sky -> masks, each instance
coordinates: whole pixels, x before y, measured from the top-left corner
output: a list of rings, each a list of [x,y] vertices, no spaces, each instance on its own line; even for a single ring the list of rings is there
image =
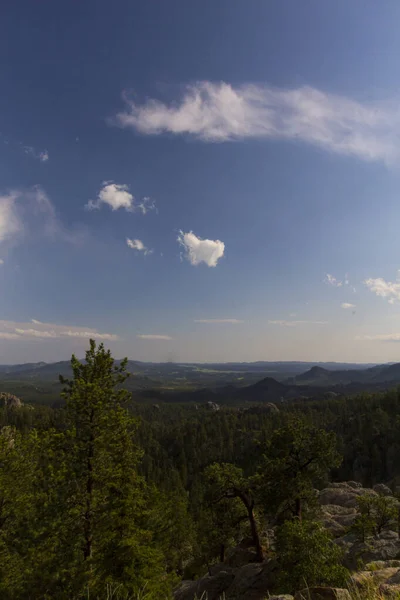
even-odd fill
[[[82,357],[91,337],[111,348],[114,356],[149,361],[210,362],[272,360],[384,362],[400,360],[400,81],[398,75],[400,3],[396,0],[337,0],[328,3],[317,0],[169,0],[135,1],[3,0],[0,23],[0,363],[65,360],[73,352]]]

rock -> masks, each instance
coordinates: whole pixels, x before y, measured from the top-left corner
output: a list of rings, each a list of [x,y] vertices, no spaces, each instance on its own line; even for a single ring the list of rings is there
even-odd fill
[[[175,600],[194,600],[203,596],[204,596],[209,600],[218,600],[229,586],[234,578],[234,573],[231,571],[221,571],[215,575],[207,575],[196,581],[183,581],[178,588],[174,589],[174,596]]]
[[[225,592],[225,598],[231,600],[263,600],[268,597],[269,591],[273,588],[277,573],[279,569],[277,561],[272,558],[262,563],[254,563],[243,566],[236,573],[236,575],[231,585]]]
[[[12,394],[4,392],[0,392],[0,403],[2,403],[5,408],[12,409],[17,409],[21,407],[23,403],[22,402],[18,397]]]
[[[286,594],[282,594],[284,595],[276,595],[268,597],[268,600],[294,600],[294,598],[292,595]]]
[[[216,403],[211,401],[207,401],[205,405],[205,407],[209,410],[214,411],[218,411],[220,410],[220,406]]]
[[[345,553],[344,561],[344,565],[351,570],[356,570],[359,560],[367,563],[384,560],[385,561],[396,559],[400,556],[400,541],[396,532],[392,531],[385,531],[377,538],[370,537],[364,542],[359,541],[354,534],[348,534],[340,538],[335,539],[334,542],[344,549]]]
[[[379,561],[371,562],[366,564],[364,568],[368,571],[373,571],[386,568],[395,567],[400,568],[400,560],[389,560],[385,561],[381,560]]]
[[[294,600],[351,600],[350,594],[348,590],[340,588],[322,587],[313,587],[311,588],[305,589],[295,594]]]
[[[330,487],[326,488],[319,492],[319,501],[321,505],[336,505],[347,508],[357,508],[357,499],[359,496],[368,494],[377,495],[377,493],[369,489],[351,487],[346,483],[341,484],[331,484]]]
[[[357,586],[361,587],[367,582],[371,580],[376,585],[383,583],[388,583],[388,579],[389,580],[398,573],[398,567],[390,567],[387,568],[370,571],[367,570],[356,573],[352,576],[352,580]]]
[[[269,402],[265,404],[264,408],[266,412],[275,413],[276,413],[280,412],[278,407],[273,403],[271,402]]]
[[[381,483],[374,485],[373,490],[382,496],[393,496],[392,490],[387,486],[384,484]]]
[[[231,567],[241,567],[246,564],[256,562],[257,560],[257,555],[254,549],[238,546],[228,550],[226,557],[226,563]]]
[[[397,600],[400,596],[400,585],[389,585],[385,583],[379,586],[379,591],[385,599],[390,600],[388,599]]]
[[[360,482],[354,481],[348,481],[347,484],[350,487],[354,489],[358,489],[362,488],[362,484]]]

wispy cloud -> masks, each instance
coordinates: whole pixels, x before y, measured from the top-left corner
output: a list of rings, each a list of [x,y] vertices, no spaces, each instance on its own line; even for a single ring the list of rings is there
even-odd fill
[[[59,324],[44,323],[33,319],[29,323],[0,320],[0,339],[12,339],[16,340],[37,339],[66,339],[70,338],[86,340],[90,338],[101,340],[114,341],[118,340],[118,336],[114,334],[104,333],[92,328],[58,325]]]
[[[341,280],[339,280],[332,275],[328,273],[325,277],[324,282],[334,287],[342,287],[343,283]]]
[[[4,264],[4,260],[2,259],[0,259],[0,265],[3,265]]]
[[[367,161],[393,162],[399,158],[400,113],[397,104],[362,102],[342,96],[324,92],[309,86],[287,89],[263,85],[244,84],[236,87],[223,82],[202,81],[185,87],[181,98],[169,104],[155,99],[148,99],[143,104],[137,103],[124,92],[123,97],[127,108],[117,114],[113,122],[121,127],[131,128],[143,134],[156,135],[167,133],[178,135],[186,134],[207,142],[220,142],[251,138],[269,138],[302,141],[339,154],[354,156]]]
[[[244,322],[243,320],[228,318],[226,319],[195,319],[194,321],[195,323],[210,324],[240,324]]]
[[[392,333],[388,334],[384,334],[366,335],[362,335],[356,336],[355,340],[372,341],[387,341],[400,342],[400,333]]]
[[[127,238],[126,241],[127,245],[132,249],[143,253],[144,255],[145,256],[149,254],[153,253],[153,250],[146,247],[141,240],[137,239],[133,239]]]
[[[344,309],[355,309],[356,307],[356,305],[351,303],[344,302],[341,304],[341,308]]]
[[[65,228],[58,217],[51,201],[43,189],[39,185],[27,190],[14,190],[0,196],[0,243],[9,243],[13,244],[23,242],[30,236],[44,236],[51,239],[65,241],[71,243],[80,243],[83,238],[83,230]]]
[[[124,209],[128,212],[140,211],[144,215],[153,210],[156,210],[156,206],[155,201],[148,197],[144,197],[139,203],[130,191],[128,184],[118,184],[112,181],[104,181],[98,195],[96,200],[89,200],[85,207],[88,210],[98,210],[104,205],[109,206],[114,211],[121,209]]]
[[[295,327],[301,325],[325,325],[329,323],[327,321],[323,321],[301,320],[269,320],[268,322],[269,324],[282,326],[289,327]]]
[[[154,210],[157,214],[158,212],[155,201],[149,197],[144,197],[137,205],[137,209],[144,215],[145,215],[149,212]]]
[[[172,337],[168,335],[152,334],[138,334],[137,337],[144,340],[151,340],[158,341],[156,340],[165,341],[172,340],[173,338]]]
[[[224,242],[217,240],[203,239],[195,235],[192,231],[185,233],[181,231],[178,236],[177,241],[184,249],[184,256],[192,265],[196,266],[203,262],[210,267],[216,267],[219,260],[224,256],[225,246]]]
[[[393,305],[396,301],[400,301],[400,272],[399,270],[395,282],[387,281],[383,278],[369,278],[364,280],[364,284],[373,292],[378,296],[388,298],[388,302]]]
[[[49,159],[49,154],[47,150],[41,151],[36,150],[34,147],[30,146],[23,146],[23,149],[25,153],[31,156],[36,159],[40,160],[40,162],[47,162]]]

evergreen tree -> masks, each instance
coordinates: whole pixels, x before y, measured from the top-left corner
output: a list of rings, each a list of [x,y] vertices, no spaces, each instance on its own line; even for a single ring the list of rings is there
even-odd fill
[[[241,469],[231,464],[227,463],[219,464],[215,463],[206,468],[205,475],[209,489],[209,495],[211,503],[218,503],[228,499],[233,500],[239,500],[243,505],[249,523],[251,534],[257,555],[257,560],[261,562],[264,558],[260,539],[255,511],[255,502],[254,495],[250,481],[245,478]]]
[[[315,486],[324,481],[332,468],[339,466],[342,459],[337,450],[336,436],[333,432],[329,433],[322,429],[318,429],[302,418],[289,418],[288,424],[280,429],[275,430],[267,443],[256,475],[253,480],[267,512],[273,515],[277,514],[285,516],[285,512],[302,520],[304,509],[311,510],[316,506]]]
[[[134,437],[137,425],[124,406],[131,395],[121,387],[127,376],[126,359],[117,365],[109,352],[92,340],[83,364],[74,355],[71,361],[73,380],[59,379],[65,386],[64,395],[66,399],[68,428],[66,435],[67,469],[61,486],[68,495],[64,505],[65,512],[63,530],[65,541],[69,546],[70,570],[74,575],[76,586],[75,592],[95,594],[104,589],[107,583],[118,583],[126,593],[136,593],[146,586],[149,591],[156,580],[159,584],[164,582],[161,553],[152,543],[152,535],[147,526],[149,518],[148,493],[144,481],[137,473],[138,464],[141,454],[134,442]]]
[[[295,591],[317,585],[327,585],[343,587],[348,579],[349,573],[341,564],[343,552],[332,540],[329,534],[320,523],[305,520],[301,521],[296,518],[286,522],[277,529],[276,549],[279,566],[279,589]]]

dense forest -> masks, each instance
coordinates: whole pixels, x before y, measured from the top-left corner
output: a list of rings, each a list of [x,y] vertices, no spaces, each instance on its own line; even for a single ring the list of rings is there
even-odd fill
[[[134,394],[125,391],[126,361],[115,363],[109,351],[92,341],[83,363],[72,357],[72,377],[62,379],[64,401],[59,407],[20,405],[5,401],[0,413],[0,595],[1,599],[168,598],[181,579],[195,579],[210,570],[212,565],[223,562],[231,549],[247,538],[259,562],[273,556],[278,560],[279,571],[273,592],[293,592],[307,584],[345,585],[349,575],[341,560],[341,552],[320,524],[315,492],[329,482],[354,480],[366,487],[385,482],[395,494],[400,483],[400,394],[398,390],[371,395],[327,398],[322,401],[295,400],[278,405],[221,407],[218,411],[207,405],[163,403],[155,405],[136,403]],[[380,527],[376,517],[379,506],[367,506],[357,524],[358,532]],[[384,505],[385,518],[395,518],[392,507]]]

